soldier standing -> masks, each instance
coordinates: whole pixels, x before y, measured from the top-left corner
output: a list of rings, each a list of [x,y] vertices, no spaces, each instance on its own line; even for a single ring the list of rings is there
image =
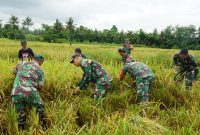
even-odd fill
[[[94,99],[100,99],[105,96],[110,87],[110,86],[112,79],[108,73],[106,71],[100,64],[95,61],[89,60],[90,59],[85,59],[81,57],[81,54],[74,54],[70,63],[72,63],[76,66],[81,68],[82,69],[84,73],[82,79],[78,85],[77,88],[78,92],[80,90],[88,89],[87,88],[90,82],[91,82],[95,83],[94,96],[93,94]]]
[[[174,80],[177,81],[182,81],[185,77],[185,82],[186,90],[191,90],[192,86],[192,82],[196,80],[197,80],[199,72],[199,67],[197,63],[192,55],[188,54],[188,50],[187,49],[183,49],[181,50],[177,53],[174,55],[173,60],[177,70],[177,74],[175,76]]]
[[[43,88],[44,82],[44,73],[40,66],[43,64],[44,58],[42,55],[35,55],[32,62],[25,62],[18,65],[14,68],[14,72],[16,76],[12,90],[11,96],[12,100],[13,103],[18,114],[18,128],[24,130],[27,122],[26,117],[27,119],[27,116],[26,111],[27,107],[35,107],[39,116],[39,120],[43,128],[46,128],[44,106],[43,102],[38,91]]]

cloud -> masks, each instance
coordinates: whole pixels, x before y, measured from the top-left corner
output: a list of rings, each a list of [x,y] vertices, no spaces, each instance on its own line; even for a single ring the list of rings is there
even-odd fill
[[[199,27],[200,23],[200,17],[199,19],[200,9],[200,0],[33,0],[8,0],[1,2],[0,8],[0,18],[6,22],[11,14],[18,16],[20,19],[24,19],[26,16],[30,16],[33,20],[34,24],[34,27],[39,27],[43,23],[51,24],[55,22],[55,19],[59,19],[60,21],[64,23],[68,17],[73,17],[76,24],[85,26],[91,28],[96,29],[94,28],[101,29],[110,28],[115,24],[119,29],[130,30],[134,30],[143,29],[146,31],[153,31],[154,28],[163,29],[169,25],[188,25],[192,24]]]

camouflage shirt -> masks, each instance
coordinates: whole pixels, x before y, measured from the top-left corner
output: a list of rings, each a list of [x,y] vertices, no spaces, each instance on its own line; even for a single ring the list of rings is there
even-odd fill
[[[125,63],[125,64],[122,70],[121,71],[120,76],[121,80],[125,75],[128,72],[129,73],[131,77],[136,79],[136,82],[140,82],[143,78],[150,76],[154,77],[154,74],[150,68],[143,63],[139,62],[131,62],[129,63]]]
[[[102,85],[106,84],[112,80],[112,78],[110,76],[101,65],[94,61],[93,61],[86,59],[82,59],[81,62],[81,67],[84,73],[82,79],[79,84],[79,88],[82,89],[86,89],[89,84],[89,82],[93,82],[96,83],[97,81],[101,83]]]
[[[44,84],[44,73],[40,66],[37,63],[33,62],[25,62],[25,63],[17,65],[14,69],[14,74],[15,72],[16,76],[13,87],[11,95],[19,95],[30,96],[32,92],[33,91],[37,91],[38,86],[43,86]]]
[[[179,52],[175,54],[173,58],[174,63],[176,66],[180,66],[181,70],[186,71],[191,71],[196,69],[197,67],[198,69],[198,65],[196,61],[193,56],[189,54],[189,55],[190,56],[185,59],[180,58],[180,53]]]

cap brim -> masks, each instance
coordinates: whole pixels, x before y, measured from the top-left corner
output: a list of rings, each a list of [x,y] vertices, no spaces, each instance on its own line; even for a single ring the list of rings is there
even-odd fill
[[[74,63],[74,60],[71,60],[70,63]]]

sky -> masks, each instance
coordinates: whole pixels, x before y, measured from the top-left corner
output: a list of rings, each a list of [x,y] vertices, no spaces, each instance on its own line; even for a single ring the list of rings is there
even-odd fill
[[[32,19],[34,24],[31,28],[39,28],[43,23],[51,25],[58,19],[63,23],[65,23],[67,18],[73,17],[76,25],[77,26],[83,25],[89,28],[101,30],[104,29],[109,29],[113,26],[111,25],[115,25],[119,28],[117,29],[126,31],[130,30],[135,31],[142,29],[145,31],[150,32],[156,28],[160,31],[170,25],[175,26],[177,25],[182,26],[194,25],[198,28],[200,25],[200,0],[0,0],[0,20],[3,20],[3,23],[6,23],[11,15],[15,15],[21,20],[25,19],[29,15]]]

